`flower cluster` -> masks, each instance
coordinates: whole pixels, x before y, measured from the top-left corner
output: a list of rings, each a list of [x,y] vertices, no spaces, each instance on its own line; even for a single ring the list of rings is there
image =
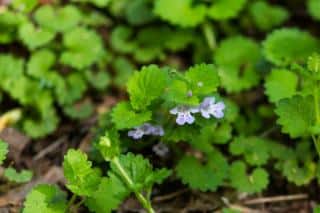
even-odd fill
[[[149,123],[146,123],[142,125],[134,128],[134,130],[130,130],[128,133],[128,136],[131,137],[136,140],[141,138],[145,135],[163,136],[164,135],[164,131],[162,127],[160,126],[153,126],[153,125]]]
[[[196,107],[182,106],[178,106],[170,110],[170,114],[177,115],[176,122],[179,125],[190,124],[194,123],[195,119],[192,114],[196,113],[200,113],[204,118],[208,119],[212,117],[219,119],[223,117],[224,115],[225,104],[221,101],[216,103],[214,97],[206,97],[200,104],[200,105]],[[141,138],[145,135],[164,136],[164,129],[160,126],[155,126],[149,123],[144,123],[143,125],[136,127],[128,132],[128,136],[136,140]]]
[[[177,115],[176,122],[178,125],[191,124],[196,120],[192,114],[193,113],[201,113],[202,117],[208,119],[212,117],[218,118],[219,119],[223,117],[224,115],[225,104],[222,102],[215,102],[215,98],[213,97],[206,97],[198,107],[179,106],[174,108],[170,110],[170,114]]]

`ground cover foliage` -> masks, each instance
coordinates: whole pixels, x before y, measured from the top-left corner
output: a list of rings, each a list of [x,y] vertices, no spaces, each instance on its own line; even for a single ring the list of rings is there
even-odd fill
[[[80,123],[93,117],[98,118],[96,123],[92,126],[89,151],[80,150],[77,145],[68,146],[58,166],[62,166],[66,184],[38,184],[28,191],[20,208],[22,212],[56,213],[63,212],[93,212],[104,213],[116,211],[132,196],[148,212],[162,212],[161,206],[153,205],[153,198],[164,193],[171,187],[184,188],[192,193],[215,194],[219,196],[219,205],[210,207],[205,211],[240,212],[229,203],[234,199],[236,203],[241,196],[252,197],[267,195],[289,194],[296,192],[306,193],[315,202],[320,202],[316,195],[319,191],[313,188],[320,183],[320,46],[318,25],[320,21],[320,0],[299,1],[251,0],[74,0],[67,1],[39,0],[0,1],[0,101],[1,107],[0,128],[12,126],[34,140],[30,147],[55,134],[67,123]],[[16,168],[7,155],[10,150],[6,141],[0,140],[0,164],[4,168],[2,185],[17,186],[31,181],[34,175],[29,168]],[[112,107],[101,108],[100,104],[105,96],[112,97],[116,100]],[[236,199],[227,196],[226,192],[234,194]]]

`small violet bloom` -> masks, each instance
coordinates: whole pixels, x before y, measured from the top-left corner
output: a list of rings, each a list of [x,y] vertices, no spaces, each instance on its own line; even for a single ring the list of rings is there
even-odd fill
[[[151,135],[158,136],[163,136],[164,134],[164,129],[160,126],[153,126],[152,129]]]
[[[170,113],[174,115],[177,115],[176,122],[179,125],[184,125],[185,123],[190,124],[192,124],[195,120],[191,113],[196,113],[200,111],[198,110],[200,109],[191,107],[183,106],[179,106],[170,110]]]
[[[142,125],[134,128],[134,130],[130,130],[128,133],[128,136],[133,138],[134,139],[140,139],[145,135],[149,135],[162,136],[164,135],[164,131],[162,127],[160,126],[154,126],[149,123],[146,123]]]
[[[225,104],[223,102],[219,102],[215,103],[215,98],[213,97],[206,97],[201,104],[200,103],[199,110],[200,112],[203,117],[208,119],[212,116],[219,119],[220,117],[221,119],[224,115]]]

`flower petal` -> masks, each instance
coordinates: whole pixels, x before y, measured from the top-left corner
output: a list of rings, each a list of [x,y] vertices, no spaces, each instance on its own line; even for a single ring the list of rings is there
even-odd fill
[[[180,113],[179,113],[177,117],[176,122],[178,125],[184,125],[186,122],[186,118],[184,114]]]
[[[170,114],[174,114],[172,115],[178,114],[178,111],[179,113],[178,107],[176,107],[170,110]]]
[[[185,120],[188,124],[192,124],[195,120],[195,118],[189,113],[187,114],[186,115],[186,119]]]
[[[201,110],[201,113],[202,117],[209,119],[210,117],[210,113],[206,110]]]

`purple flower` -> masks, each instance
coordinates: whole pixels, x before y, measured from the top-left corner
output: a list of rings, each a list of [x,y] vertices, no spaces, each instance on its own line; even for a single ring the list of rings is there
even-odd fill
[[[164,129],[160,126],[154,126],[152,130],[151,135],[159,136],[163,136],[164,134]]]
[[[195,119],[191,114],[191,113],[195,113],[199,112],[199,110],[198,108],[183,106],[179,106],[170,110],[170,113],[174,115],[177,115],[176,122],[179,125],[184,125],[185,123],[192,124],[195,120]]]
[[[164,135],[164,131],[162,127],[160,126],[154,126],[149,123],[146,123],[142,125],[134,128],[134,130],[130,130],[128,133],[128,136],[133,138],[134,139],[140,139],[145,135],[149,135],[162,136]]]
[[[213,97],[209,97],[205,98],[201,104],[200,103],[199,110],[200,112],[203,117],[208,119],[212,116],[216,118],[222,118],[224,115],[225,104],[223,102],[219,102],[215,103],[215,98]]]

